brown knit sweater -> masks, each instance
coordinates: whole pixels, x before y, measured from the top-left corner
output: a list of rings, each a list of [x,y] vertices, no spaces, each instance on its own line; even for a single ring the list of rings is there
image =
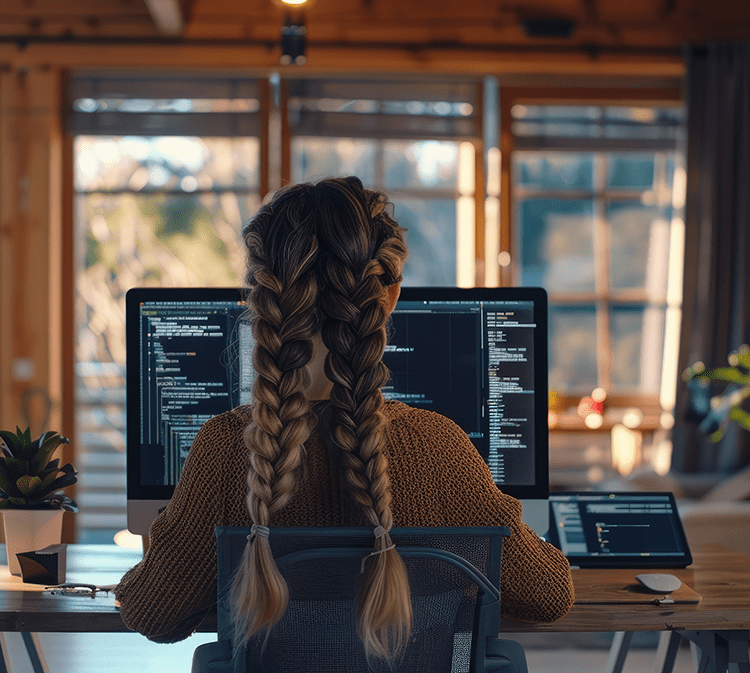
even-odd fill
[[[568,562],[557,549],[542,540],[521,521],[521,503],[498,490],[486,465],[465,434],[455,423],[440,415],[409,407],[399,402],[388,402],[385,407],[387,419],[386,446],[393,499],[392,509],[395,526],[466,526],[501,525],[510,527],[511,535],[503,544],[501,588],[501,612],[506,618],[528,621],[554,621],[567,614],[575,597]],[[150,531],[150,547],[140,563],[127,572],[115,590],[125,625],[159,642],[174,642],[190,635],[216,600],[216,547],[214,529],[216,525],[251,526],[245,503],[248,452],[243,442],[243,432],[250,420],[250,407],[241,407],[208,421],[197,435],[169,505],[154,522]],[[292,501],[271,521],[275,526],[326,526],[343,524],[335,475],[322,437],[315,430],[306,444],[306,457]]]

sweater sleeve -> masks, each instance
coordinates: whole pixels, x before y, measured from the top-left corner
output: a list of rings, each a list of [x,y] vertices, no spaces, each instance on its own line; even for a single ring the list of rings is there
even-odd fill
[[[229,413],[209,420],[200,430],[196,436],[169,504],[153,523],[150,530],[150,545],[141,562],[127,572],[115,589],[115,595],[120,605],[120,614],[126,626],[157,642],[174,642],[190,636],[216,601],[216,557],[215,526],[224,522],[227,490],[227,447],[242,434],[242,419]]]
[[[522,520],[522,505],[518,500],[501,492],[493,481],[489,468],[464,432],[452,421],[439,415],[415,409],[413,414],[391,424],[389,466],[393,496],[394,518],[399,525],[450,526],[508,526],[512,534],[504,540],[501,567],[501,614],[508,619],[536,622],[552,622],[566,615],[574,603],[574,591],[569,563],[558,549],[540,538]],[[399,447],[410,447],[404,452]]]

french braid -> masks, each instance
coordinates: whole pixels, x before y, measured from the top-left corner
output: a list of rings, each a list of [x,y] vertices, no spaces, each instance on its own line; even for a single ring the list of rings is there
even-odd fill
[[[310,432],[309,403],[306,391],[310,384],[310,376],[306,366],[311,360],[313,348],[311,339],[319,330],[315,265],[318,248],[309,207],[304,208],[305,194],[303,190],[296,198],[288,199],[284,208],[268,204],[262,208],[245,229],[246,244],[249,252],[247,282],[250,288],[249,300],[254,313],[253,332],[256,344],[252,358],[256,376],[253,388],[253,422],[246,428],[244,439],[250,453],[247,504],[254,532],[246,548],[242,566],[233,587],[236,633],[239,642],[281,619],[288,602],[288,589],[275,564],[267,538],[267,531],[272,515],[289,501],[295,482],[295,474],[302,461],[304,444]],[[284,223],[287,231],[280,231],[279,223]]]
[[[386,344],[387,296],[386,287],[398,281],[406,252],[398,226],[387,216],[383,198],[362,189],[361,182],[349,179],[346,188],[329,197],[330,204],[338,197],[347,201],[337,211],[349,215],[346,219],[331,213],[319,235],[323,256],[320,304],[323,315],[322,339],[329,352],[326,363],[326,375],[334,384],[331,393],[332,441],[340,450],[344,481],[350,498],[375,532],[374,552],[368,566],[358,606],[358,630],[369,654],[388,659],[406,646],[411,626],[411,609],[406,569],[388,534],[393,524],[387,460],[382,450],[384,424],[382,387],[390,376],[381,358]],[[351,226],[349,221],[365,222],[370,229],[365,235]]]

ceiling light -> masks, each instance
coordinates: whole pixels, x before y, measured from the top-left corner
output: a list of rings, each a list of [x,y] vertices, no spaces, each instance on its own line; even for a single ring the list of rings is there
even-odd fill
[[[306,33],[307,31],[301,16],[293,19],[288,15],[281,30],[281,48],[282,54],[280,60],[281,64],[287,65],[295,64],[300,66],[306,62]]]

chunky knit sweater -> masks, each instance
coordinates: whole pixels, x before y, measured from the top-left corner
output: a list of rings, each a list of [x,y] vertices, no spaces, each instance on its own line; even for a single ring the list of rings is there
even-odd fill
[[[385,451],[389,462],[394,526],[509,526],[512,535],[503,544],[501,580],[501,614],[510,619],[528,621],[554,621],[567,614],[575,597],[568,562],[556,548],[545,542],[521,521],[521,503],[497,489],[487,466],[466,435],[456,424],[441,415],[389,401],[384,407],[387,419]],[[216,525],[251,526],[245,503],[248,452],[243,442],[243,432],[250,420],[250,407],[241,407],[207,421],[196,437],[170,503],[153,524],[150,531],[150,546],[140,563],[128,571],[115,590],[124,624],[158,642],[174,642],[190,635],[216,601],[216,545],[214,531]],[[305,445],[305,458],[291,502],[270,522],[275,526],[326,526],[346,524],[342,516],[336,472],[330,465],[328,451],[320,434],[314,430]]]

